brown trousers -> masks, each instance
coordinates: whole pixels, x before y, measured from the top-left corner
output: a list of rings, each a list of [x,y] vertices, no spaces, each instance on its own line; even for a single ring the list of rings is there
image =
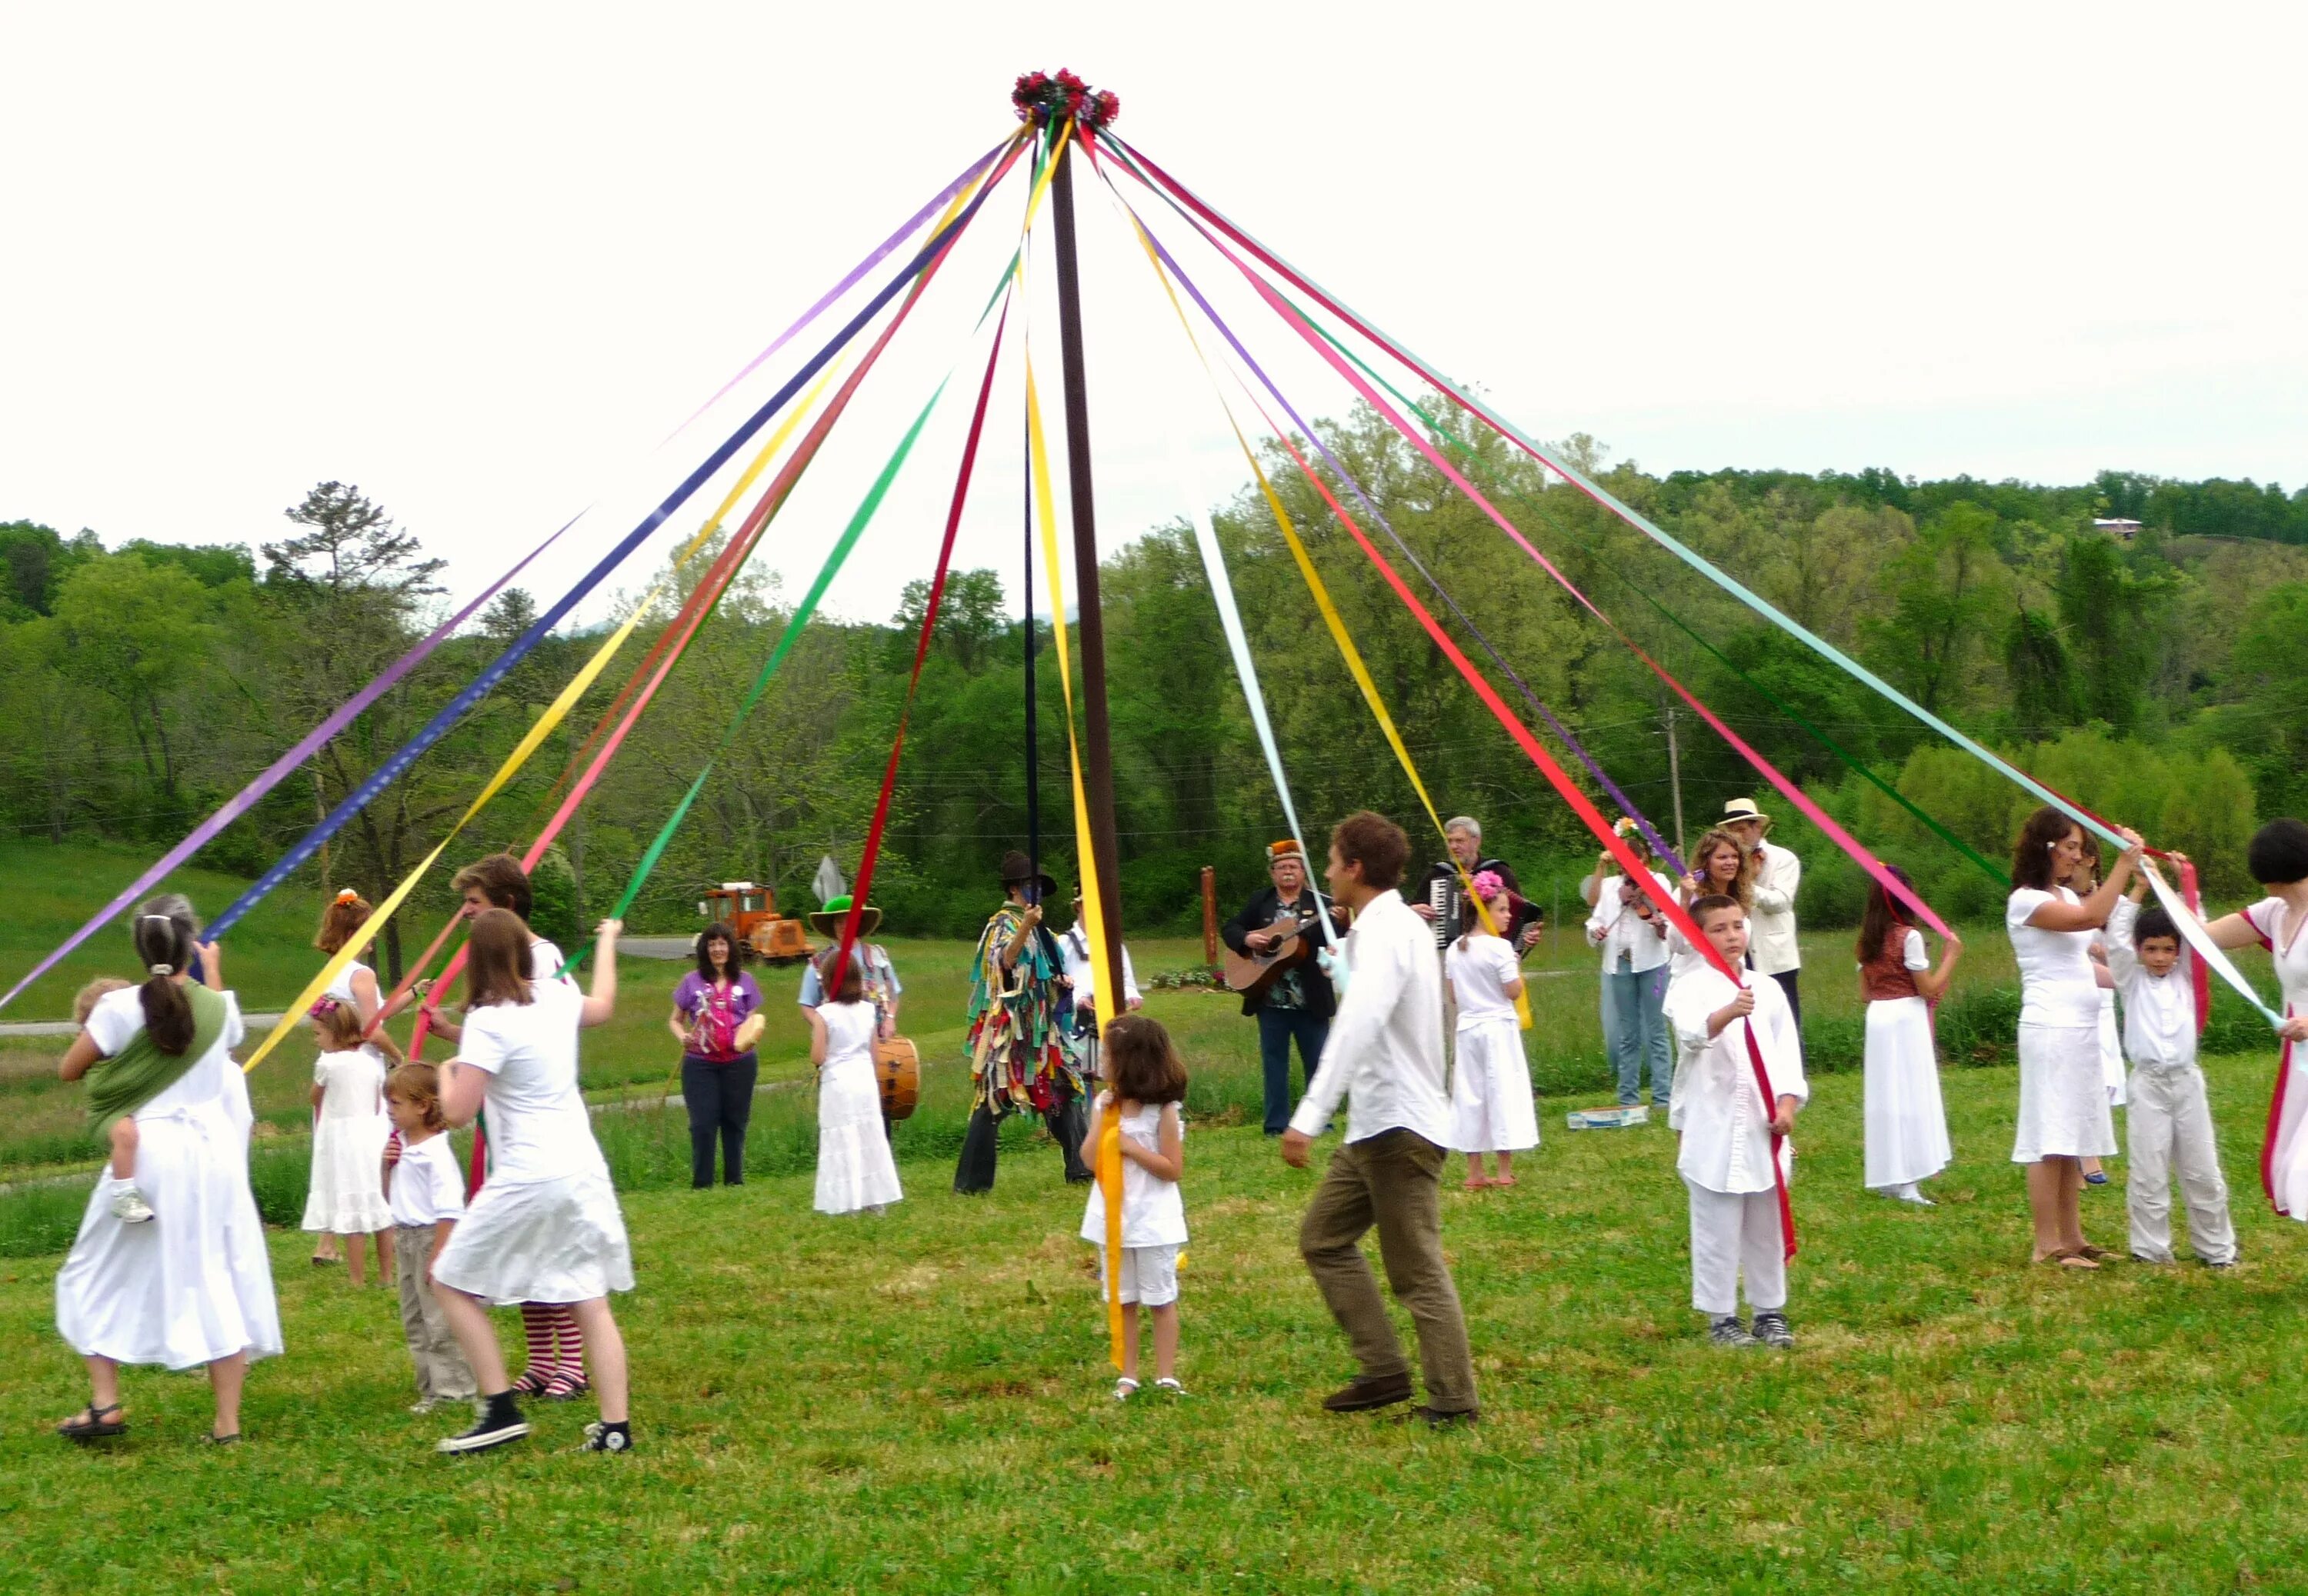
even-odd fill
[[[1407,1373],[1407,1362],[1359,1240],[1375,1225],[1389,1286],[1414,1319],[1428,1405],[1440,1412],[1468,1412],[1477,1407],[1475,1379],[1461,1307],[1442,1248],[1439,1231],[1439,1182],[1446,1150],[1402,1128],[1338,1148],[1301,1223],[1300,1253],[1368,1378]]]
[[[402,1320],[420,1397],[445,1401],[467,1399],[476,1395],[476,1380],[442,1313],[426,1268],[435,1236],[435,1226],[395,1226],[397,1278]]]

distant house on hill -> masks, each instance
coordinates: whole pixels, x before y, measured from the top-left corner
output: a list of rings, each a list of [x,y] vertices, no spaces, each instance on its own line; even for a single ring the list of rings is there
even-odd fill
[[[2096,530],[2108,535],[2121,541],[2131,542],[2141,529],[2143,524],[2136,519],[2096,518],[2092,523]]]

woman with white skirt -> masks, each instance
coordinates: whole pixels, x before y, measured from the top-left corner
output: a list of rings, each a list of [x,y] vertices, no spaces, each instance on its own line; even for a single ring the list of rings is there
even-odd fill
[[[819,1145],[814,1206],[820,1212],[835,1215],[864,1210],[878,1214],[903,1195],[883,1119],[879,1084],[873,1051],[878,1010],[865,996],[862,971],[855,959],[843,964],[838,977],[832,969],[837,948],[820,959],[818,973],[825,1000],[802,1010],[812,1029],[811,1060],[819,1067]]]
[[[2290,817],[2268,821],[2252,836],[2246,860],[2251,875],[2269,895],[2243,911],[2221,917],[2206,928],[2217,947],[2232,949],[2256,944],[2269,950],[2285,1004],[2278,1063],[2262,1157],[2263,1182],[2276,1213],[2308,1223],[2308,1069],[2302,1067],[2301,1046],[2308,1042],[2308,938],[2301,934],[2308,926],[2308,824]]]
[[[479,1396],[475,1427],[435,1444],[443,1453],[474,1452],[527,1436],[487,1308],[532,1302],[567,1305],[581,1327],[601,1419],[586,1428],[583,1451],[625,1452],[632,1446],[625,1351],[607,1296],[634,1286],[628,1241],[615,1193],[578,1082],[578,1031],[607,1022],[616,1008],[617,921],[599,927],[590,995],[581,994],[573,981],[533,978],[532,936],[518,914],[493,907],[474,918],[468,945],[468,997],[457,1057],[443,1067],[441,1101],[447,1123],[464,1126],[486,1105],[492,1164],[489,1176],[434,1265],[436,1299],[475,1377]]]
[[[2093,1269],[2114,1254],[2087,1243],[2080,1228],[2081,1159],[2111,1156],[2116,1149],[2099,1048],[2099,991],[2088,951],[2095,931],[2104,925],[2139,862],[2138,836],[2123,831],[2126,847],[2104,881],[2084,899],[2057,883],[2071,874],[2083,856],[2082,832],[2062,811],[2046,806],[2029,816],[2016,845],[2006,922],[2021,976],[2022,1005],[2019,1026],[2020,1103],[2012,1162],[2028,1166],[2028,1189],[2035,1231],[2034,1259],[2068,1268]]]
[[[1466,1190],[1518,1184],[1511,1169],[1512,1153],[1537,1146],[1539,1140],[1531,1082],[1513,1000],[1525,990],[1519,959],[1511,943],[1486,929],[1479,915],[1468,915],[1465,931],[1449,946],[1444,963],[1458,1009],[1452,1094],[1452,1146],[1468,1156]],[[1512,924],[1512,902],[1497,874],[1486,871],[1473,877],[1474,888],[1489,911],[1492,925],[1503,928]],[[1496,1177],[1486,1178],[1483,1161],[1485,1154],[1495,1154]]]
[[[1865,1026],[1864,1102],[1864,1183],[1868,1189],[1921,1206],[1933,1206],[1918,1184],[1942,1171],[1951,1159],[1929,1006],[1944,995],[1962,950],[1959,938],[1948,937],[1939,969],[1930,968],[1922,933],[1903,922],[1883,885],[1873,883],[1857,941]],[[1908,878],[1894,865],[1886,867],[1904,883]]]
[[[239,1403],[247,1361],[280,1353],[283,1343],[263,1228],[248,1181],[246,1094],[231,1048],[244,1034],[236,1002],[223,989],[216,946],[196,947],[190,910],[146,904],[131,927],[137,958],[149,979],[102,998],[59,1066],[62,1078],[73,1081],[98,1066],[90,1087],[92,1104],[133,1114],[139,1132],[134,1182],[152,1209],[151,1221],[130,1225],[112,1211],[115,1179],[108,1169],[99,1177],[56,1288],[58,1333],[84,1359],[92,1393],[88,1410],[57,1428],[66,1437],[88,1442],[125,1431],[118,1380],[121,1364],[157,1364],[175,1370],[207,1366],[216,1404],[210,1440],[222,1445],[239,1439]],[[195,988],[186,975],[197,954],[207,985]]]

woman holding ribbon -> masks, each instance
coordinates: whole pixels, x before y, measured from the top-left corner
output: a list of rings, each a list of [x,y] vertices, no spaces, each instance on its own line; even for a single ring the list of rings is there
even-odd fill
[[[2030,815],[2016,842],[2006,922],[2021,976],[2022,1005],[2018,1029],[2020,1103],[2012,1162],[2028,1166],[2027,1185],[2035,1232],[2034,1261],[2080,1270],[2095,1269],[2113,1254],[2087,1243],[2080,1223],[2084,1159],[2113,1155],[2116,1147],[2099,1051],[2099,991],[2088,952],[2096,932],[2106,923],[2137,866],[2141,845],[2135,833],[2123,832],[2126,850],[2087,897],[2060,884],[2075,872],[2084,857],[2083,830],[2063,811],[2047,806]]]
[[[251,1120],[245,1082],[228,1051],[244,1034],[237,1002],[222,986],[220,953],[214,944],[196,947],[194,916],[180,900],[147,903],[131,925],[133,947],[147,980],[102,997],[59,1066],[63,1080],[88,1077],[91,1109],[101,1120],[133,1114],[140,1128],[134,1181],[151,1205],[151,1221],[132,1225],[112,1212],[113,1174],[100,1175],[56,1285],[57,1331],[89,1368],[91,1395],[86,1411],[57,1427],[65,1437],[86,1442],[125,1432],[118,1373],[123,1363],[208,1369],[216,1403],[210,1441],[226,1445],[240,1438],[239,1403],[247,1361],[281,1351],[281,1334],[262,1225],[249,1185],[246,1155]],[[206,984],[189,979],[196,956]]]
[[[2246,909],[2212,922],[2207,929],[2211,941],[2223,949],[2258,944],[2269,951],[2285,1002],[2280,1058],[2269,1135],[2262,1154],[2263,1181],[2276,1212],[2308,1223],[2308,1137],[2301,1133],[2308,1120],[2308,1072],[2297,1068],[2299,1045],[2308,1042],[2308,940],[2300,933],[2308,927],[2308,822],[2286,817],[2267,822],[2252,837],[2246,856],[2250,873],[2269,894]]]

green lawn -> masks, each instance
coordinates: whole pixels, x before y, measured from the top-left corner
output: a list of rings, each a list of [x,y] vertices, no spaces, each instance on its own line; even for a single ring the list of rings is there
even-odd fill
[[[1924,1213],[1862,1194],[1858,1076],[1823,1073],[1802,1129],[1793,1356],[1709,1350],[1688,1309],[1684,1201],[1666,1132],[1564,1133],[1565,1095],[1544,1103],[1547,1140],[1516,1191],[1445,1196],[1445,1223],[1483,1383],[1483,1428],[1448,1437],[1315,1411],[1348,1361],[1295,1253],[1295,1225],[1314,1177],[1287,1171],[1256,1131],[1252,1030],[1222,998],[1162,991],[1149,1008],[1177,1030],[1194,1068],[1182,1401],[1113,1406],[1078,1191],[1062,1186],[1055,1151],[1013,1120],[996,1193],[971,1203],[947,1192],[961,1113],[959,945],[900,947],[928,1068],[923,1111],[900,1132],[908,1199],[883,1221],[810,1213],[811,1095],[801,1087],[761,1098],[747,1187],[692,1195],[677,1114],[600,1115],[633,1233],[641,1289],[619,1305],[633,1354],[640,1454],[619,1460],[569,1454],[589,1411],[545,1408],[525,1449],[451,1463],[426,1450],[444,1423],[408,1417],[409,1372],[392,1304],[304,1264],[305,1238],[274,1235],[289,1352],[253,1373],[241,1450],[206,1454],[201,1384],[150,1372],[128,1379],[135,1433],[108,1453],[73,1452],[44,1433],[84,1390],[51,1325],[54,1252],[0,1262],[0,1536],[14,1587],[65,1590],[1261,1590],[2192,1591],[2298,1588],[2308,1518],[2297,1485],[2308,1387],[2297,1349],[2308,1237],[2269,1214],[2252,1175],[2271,1060],[2264,1054],[2218,1058],[2211,1069],[2245,1262],[2233,1274],[2129,1266],[2084,1279],[2027,1266],[2026,1212],[2007,1153],[2016,1082],[2008,1068],[1947,1072],[1959,1163]],[[671,1043],[657,1026],[675,966],[628,965],[628,1012],[587,1043],[595,1088],[663,1078]],[[1539,982],[1538,1075],[1592,1080],[1593,987],[1584,956],[1564,952],[1564,977]],[[257,1154],[268,1209],[300,1197],[301,1152],[283,1135]],[[2121,1184],[2087,1199],[2094,1239],[2121,1244]],[[1844,982],[1816,977],[1810,996],[1823,1021],[1852,1008]],[[1141,974],[1189,962],[1189,944],[1140,945]],[[258,1073],[267,1102],[288,1091],[304,1065],[287,1058]],[[1993,980],[2001,940],[1982,937],[1977,974]],[[769,1074],[797,1075],[787,1032]]]

